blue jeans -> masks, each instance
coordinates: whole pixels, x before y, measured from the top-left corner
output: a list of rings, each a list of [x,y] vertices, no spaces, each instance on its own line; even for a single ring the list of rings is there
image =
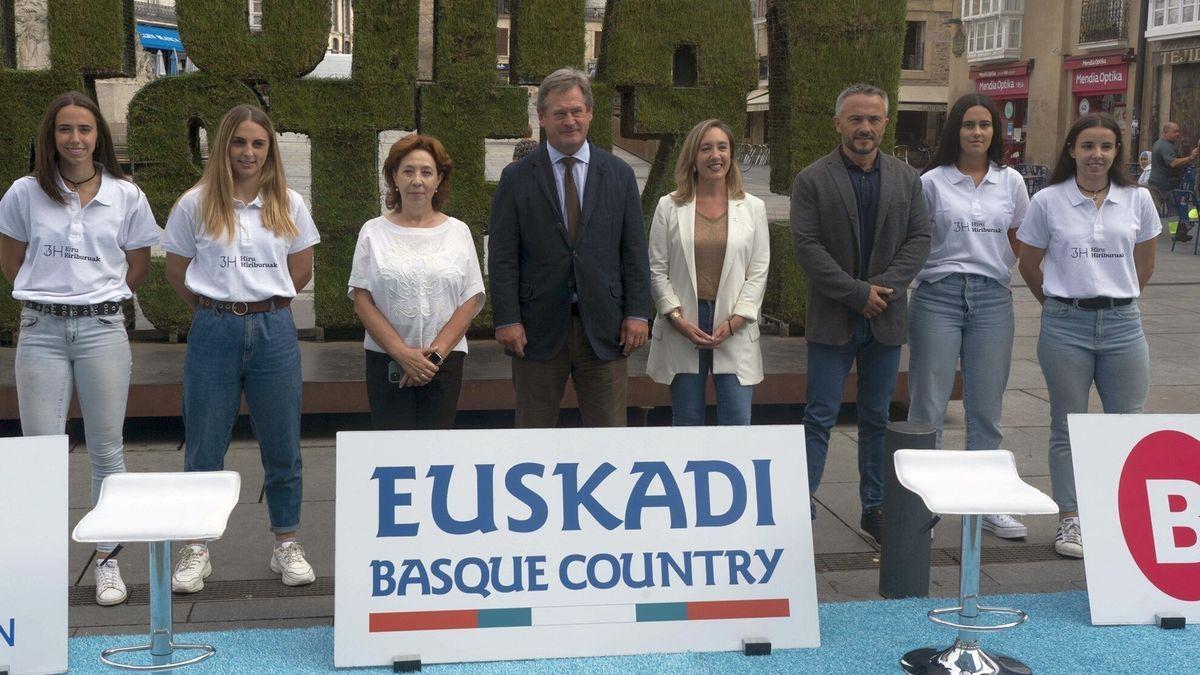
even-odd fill
[[[184,376],[185,471],[221,471],[244,392],[254,434],[259,441],[271,530],[277,533],[293,532],[299,527],[302,492],[302,464],[300,452],[301,362],[296,330],[290,308],[239,316],[200,307],[195,313],[188,337]]]
[[[673,426],[699,426],[704,424],[706,407],[705,391],[706,383],[713,364],[713,349],[698,349],[699,374],[679,373],[675,375],[670,386],[672,405]],[[741,385],[736,374],[714,374],[712,376],[716,390],[717,425],[750,425],[753,390],[753,385]],[[698,304],[699,327],[707,333],[712,334],[714,318],[714,302],[701,300]]]
[[[63,434],[73,388],[77,395],[84,421],[84,431],[91,469],[91,504],[95,506],[104,477],[126,471],[123,455],[123,428],[131,374],[131,352],[122,314],[99,317],[59,317],[25,308],[21,311],[19,336],[14,366],[22,433],[26,436]],[[96,546],[99,551],[111,551],[116,544],[107,543]]]
[[[856,364],[858,384],[856,398],[859,430],[858,447],[860,482],[860,499],[863,511],[881,506],[883,501],[883,452],[884,432],[889,419],[889,407],[896,383],[901,351],[901,346],[882,345],[874,339],[868,320],[856,315],[850,318],[855,330],[847,344],[834,346],[807,342],[807,391],[803,422],[805,430],[810,494],[814,496],[823,475],[831,428],[836,424],[846,378],[852,365]]]
[[[935,428],[940,448],[946,410],[953,389],[956,367],[961,358],[967,450],[1002,448],[1003,435],[1000,427],[1003,397],[1010,371],[1014,331],[1012,292],[995,279],[976,274],[952,274],[936,282],[921,284],[911,295],[908,318],[910,421],[926,423]]]
[[[1049,458],[1053,497],[1061,512],[1077,512],[1077,502],[1067,418],[1069,413],[1087,413],[1090,389],[1094,381],[1105,414],[1141,414],[1148,396],[1149,370],[1148,345],[1143,332],[1137,303],[1106,310],[1085,310],[1048,297],[1043,307],[1037,353],[1049,392],[1051,423]]]

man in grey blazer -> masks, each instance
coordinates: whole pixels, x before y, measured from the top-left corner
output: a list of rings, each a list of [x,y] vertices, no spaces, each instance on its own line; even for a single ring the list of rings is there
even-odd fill
[[[796,258],[808,276],[809,287],[805,331],[807,343],[807,389],[804,415],[810,494],[814,494],[823,474],[831,428],[836,422],[850,365],[856,365],[861,518],[860,529],[878,542],[881,538],[883,491],[883,439],[906,331],[907,288],[925,261],[930,249],[930,222],[918,174],[905,163],[878,151],[888,120],[887,92],[871,85],[857,83],[844,90],[837,99],[834,125],[843,140],[837,149],[799,172],[792,187],[790,221]]]

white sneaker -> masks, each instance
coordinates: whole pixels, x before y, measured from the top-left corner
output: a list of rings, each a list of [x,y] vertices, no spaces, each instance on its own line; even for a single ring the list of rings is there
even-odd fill
[[[211,575],[212,571],[209,552],[207,546],[200,544],[190,544],[182,547],[179,554],[180,558],[175,567],[171,582],[173,592],[182,593],[196,593],[204,588],[204,579]]]
[[[98,560],[94,566],[95,588],[96,603],[101,606],[112,606],[125,602],[128,596],[127,590],[120,573],[118,561],[110,558],[107,563],[102,566]]]
[[[302,547],[294,541],[287,541],[274,549],[269,568],[274,572],[282,575],[282,581],[285,585],[294,586],[309,584],[315,581],[315,573],[307,561]]]
[[[1080,525],[1077,517],[1062,518],[1056,535],[1054,547],[1057,553],[1066,557],[1083,558],[1083,549]]]
[[[1007,539],[1021,539],[1027,536],[1027,527],[1011,515],[1003,514],[991,514],[982,516],[982,529],[991,533],[1000,538]]]

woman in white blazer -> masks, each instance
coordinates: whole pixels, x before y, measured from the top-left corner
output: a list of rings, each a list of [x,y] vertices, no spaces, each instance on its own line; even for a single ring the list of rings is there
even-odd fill
[[[670,385],[674,426],[703,425],[705,418],[705,383],[711,371],[717,394],[717,421],[719,425],[750,425],[753,386],[763,379],[758,320],[767,280],[769,261],[769,234],[764,202],[742,191],[742,174],[733,157],[734,140],[727,124],[711,118],[694,126],[684,141],[675,170],[676,191],[660,198],[651,227],[649,247],[652,295],[658,314],[654,323],[646,373],[656,382]]]

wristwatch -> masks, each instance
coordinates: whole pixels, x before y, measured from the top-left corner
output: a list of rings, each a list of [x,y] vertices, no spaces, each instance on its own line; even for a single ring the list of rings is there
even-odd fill
[[[678,308],[674,308],[667,316],[668,320],[674,323],[678,319],[682,318],[682,311]]]

